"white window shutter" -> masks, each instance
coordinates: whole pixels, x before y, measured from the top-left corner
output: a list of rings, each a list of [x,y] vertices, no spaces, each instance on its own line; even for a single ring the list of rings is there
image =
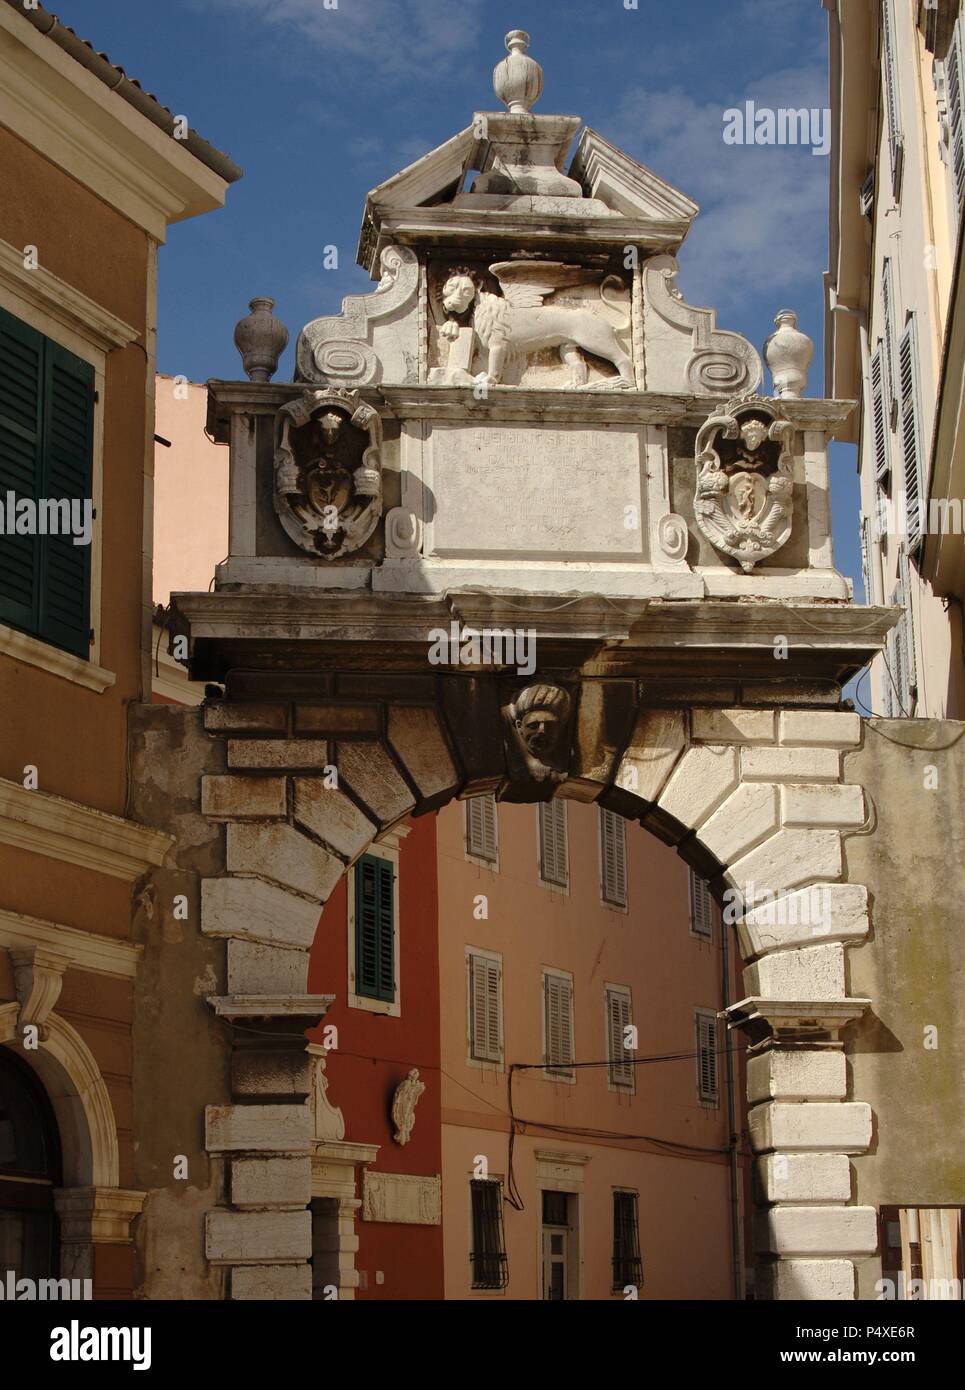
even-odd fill
[[[471,1046],[470,1054],[474,1059],[498,1062],[502,1060],[502,1029],[500,983],[500,965],[497,960],[472,952],[469,957],[470,969]]]
[[[717,1067],[718,1021],[715,1016],[707,1012],[698,1012],[696,1017],[698,1089],[700,1100],[716,1103],[718,1099],[718,1071]]]
[[[914,553],[923,536],[925,500],[924,496],[925,470],[916,325],[915,317],[911,316],[899,344],[899,371],[900,417],[903,457],[903,482],[907,523],[907,544],[909,552]]]
[[[568,853],[566,803],[558,799],[545,803],[540,803],[538,810],[539,820],[540,877],[546,882],[564,887],[568,886]]]
[[[711,939],[713,933],[712,898],[706,882],[698,876],[691,869],[689,873],[691,930],[697,935]]]
[[[896,308],[893,271],[891,259],[885,259],[882,268],[882,298],[884,334],[883,343],[883,365],[885,404],[885,414],[889,419],[892,408],[897,402],[898,387],[895,358],[895,338]]]
[[[890,469],[890,443],[884,392],[882,357],[882,349],[880,346],[871,359],[871,415],[872,433],[875,461],[875,477],[879,482],[886,477]]]
[[[627,907],[626,852],[625,824],[622,818],[609,810],[600,807],[601,862],[602,872],[602,895],[605,902],[621,907]]]
[[[624,1045],[625,1031],[631,1023],[631,999],[628,990],[607,988],[605,994],[609,1072],[610,1084],[622,1086],[632,1086],[634,1078],[631,1054]]]
[[[963,106],[963,79],[965,75],[965,41],[963,37],[963,17],[956,22],[951,43],[945,60],[946,90],[949,130],[949,150],[952,174],[959,215],[965,195],[965,110]]]
[[[870,605],[874,602],[871,585],[871,562],[868,517],[861,517],[859,526],[860,542],[861,569],[865,603]]]
[[[883,0],[881,7],[882,41],[882,76],[888,131],[893,193],[896,201],[900,195],[903,161],[903,144],[898,79],[897,44],[895,26],[894,0]]]
[[[467,852],[471,855],[495,863],[498,857],[497,836],[497,814],[495,798],[490,795],[470,798],[466,803],[467,811]]]

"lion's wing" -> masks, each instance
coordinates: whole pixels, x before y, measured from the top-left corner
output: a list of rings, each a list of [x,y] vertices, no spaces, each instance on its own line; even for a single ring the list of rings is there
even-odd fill
[[[516,307],[540,307],[544,298],[555,290],[585,279],[587,273],[582,267],[570,266],[557,262],[531,261],[519,260],[493,264],[488,268],[497,279],[507,301]]]

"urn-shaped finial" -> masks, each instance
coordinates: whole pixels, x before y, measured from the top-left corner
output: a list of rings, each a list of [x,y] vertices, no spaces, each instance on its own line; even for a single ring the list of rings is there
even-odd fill
[[[814,353],[814,344],[808,336],[797,328],[798,316],[793,310],[782,310],[775,317],[777,331],[768,338],[764,347],[764,355],[773,380],[775,395],[779,397],[796,398],[800,397],[807,383],[808,369]]]
[[[255,297],[250,302],[250,313],[238,322],[234,331],[234,342],[242,358],[244,369],[251,382],[269,382],[277,368],[279,359],[289,340],[288,330],[272,313],[275,301],[269,297]]]
[[[530,40],[529,34],[522,30],[513,30],[504,37],[509,56],[496,65],[493,74],[493,84],[496,95],[513,114],[526,114],[538,99],[542,91],[543,75],[541,67],[527,52]]]

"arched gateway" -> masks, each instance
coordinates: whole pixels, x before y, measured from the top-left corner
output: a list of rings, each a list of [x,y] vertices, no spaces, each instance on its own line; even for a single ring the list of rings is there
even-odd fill
[[[752,345],[682,299],[673,258],[697,210],[689,198],[585,128],[565,176],[561,171],[579,119],[529,113],[540,74],[516,32],[495,82],[508,111],[475,114],[473,124],[368,195],[358,255],[379,286],[301,330],[295,383],[270,383],[280,334],[264,300],[238,330],[251,382],[210,382],[209,429],[231,448],[231,549],[212,593],[178,596],[176,624],[189,637],[191,677],[224,684],[172,761],[186,759],[207,825],[200,926],[214,953],[205,987],[220,1039],[230,1036],[231,1103],[207,1107],[205,1150],[227,1168],[228,1184],[205,1213],[207,1267],[231,1269],[231,1297],[311,1297],[310,1110],[314,1066],[300,1033],[323,1017],[331,996],[307,994],[308,953],[322,904],[348,865],[400,820],[485,791],[516,802],[561,797],[599,803],[652,830],[706,877],[734,920],[745,965],[745,994],[728,1019],[748,1034],[750,1129],[758,1163],[760,1284],[778,1298],[853,1298],[854,1258],[877,1249],[875,1210],[853,1205],[849,1157],[871,1144],[872,1111],[847,1085],[848,1032],[870,1001],[849,995],[846,948],[869,933],[868,890],[848,880],[843,839],[867,820],[864,791],[843,775],[843,757],[863,740],[859,717],[840,705],[840,686],[881,647],[893,615],[855,606],[831,555],[827,444],[852,404],[801,398],[811,347],[785,312],[766,352],[776,394],[761,396],[762,362]]]

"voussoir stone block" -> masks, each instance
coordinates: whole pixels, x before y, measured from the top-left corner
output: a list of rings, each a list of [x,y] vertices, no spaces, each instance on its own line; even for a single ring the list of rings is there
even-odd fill
[[[739,784],[738,751],[733,745],[705,744],[689,748],[670,777],[659,799],[660,809],[690,829],[695,828],[708,818]]]
[[[378,743],[339,743],[335,752],[339,777],[366,806],[381,828],[393,823],[412,810],[415,804],[414,796],[388,752]]]
[[[842,874],[842,857],[840,836],[837,830],[782,829],[730,866],[730,877],[746,899],[755,900],[760,893],[779,894],[818,880],[835,880]]]
[[[264,777],[229,774],[202,777],[202,814],[213,820],[252,820],[276,818],[283,819],[287,816],[286,778],[274,776]]]
[[[766,1202],[802,1202],[806,1203],[847,1202],[851,1196],[851,1166],[847,1155],[832,1153],[771,1153],[757,1160],[757,1174],[761,1192]]]
[[[211,732],[233,734],[284,734],[287,730],[287,707],[282,703],[221,701],[204,705],[204,728]]]
[[[213,1210],[206,1213],[205,1246],[206,1259],[215,1264],[259,1264],[286,1263],[311,1257],[311,1213],[308,1209],[299,1211],[239,1211]]]
[[[722,743],[769,743],[775,740],[775,712],[770,710],[737,709],[694,709],[691,714],[694,740]]]
[[[790,1205],[776,1207],[756,1215],[754,1223],[755,1249],[785,1256],[830,1255],[869,1255],[877,1252],[877,1211],[873,1207]]]
[[[784,824],[790,826],[826,826],[859,827],[865,823],[864,789],[857,785],[828,785],[803,783],[782,787],[782,812]]]
[[[392,706],[388,715],[388,740],[423,799],[427,801],[440,801],[458,785],[458,775],[438,717],[433,709],[424,707]]]
[[[337,736],[341,735],[374,736],[380,732],[380,712],[378,704],[320,704],[296,704],[294,715],[294,730],[296,734]]]
[[[742,780],[758,780],[784,783],[797,781],[810,783],[821,782],[837,782],[841,774],[841,755],[840,750],[820,747],[751,746],[741,749]]]
[[[870,927],[867,889],[861,884],[810,884],[809,885],[748,908],[737,927],[742,952],[745,958],[784,948],[812,944],[819,940],[857,940],[867,935]]]
[[[329,746],[326,740],[305,738],[301,739],[229,739],[228,744],[228,767],[235,768],[300,770],[305,769],[322,769],[329,765]]]
[[[642,710],[638,715],[633,731],[616,773],[615,786],[647,802],[656,801],[675,764],[687,745],[686,717],[680,710]]]
[[[747,1064],[747,1096],[750,1104],[765,1100],[837,1100],[845,1098],[847,1086],[846,1063],[843,1051],[816,1049],[812,1051],[771,1051],[751,1057]]]
[[[868,1148],[872,1135],[872,1114],[870,1106],[862,1102],[825,1103],[821,1102],[795,1103],[771,1102],[753,1107],[748,1113],[748,1125],[753,1151],[760,1152],[771,1150],[825,1150],[830,1152],[859,1153]]]
[[[295,949],[229,938],[227,950],[227,967],[228,993],[234,995],[255,995],[306,994],[307,988],[309,955],[307,950]]]
[[[770,1264],[764,1265],[758,1273],[758,1294],[761,1299],[772,1301],[853,1301],[855,1296],[855,1273],[853,1264],[848,1260],[832,1259],[826,1260],[782,1259]]]
[[[776,785],[764,783],[748,783],[740,785],[699,829],[699,841],[723,864],[729,864],[765,838],[776,831],[779,825],[779,790]]]
[[[771,1000],[839,1000],[846,997],[844,950],[840,942],[771,953],[746,968],[743,973],[747,994],[753,996],[761,996]]]
[[[257,878],[237,878],[203,879],[201,901],[202,931],[208,935],[232,937],[308,948],[313,942],[320,915],[320,905]]]
[[[858,713],[845,711],[802,710],[798,711],[783,711],[780,717],[780,740],[781,744],[820,745],[827,747],[857,747],[861,741],[861,722]]]
[[[378,832],[378,826],[366,816],[342,790],[327,785],[324,778],[295,778],[294,783],[294,821],[310,831],[345,860],[351,861],[369,844]]]
[[[243,1208],[303,1209],[311,1200],[311,1157],[307,1154],[303,1156],[286,1156],[262,1158],[244,1157],[233,1159],[230,1165],[230,1193],[233,1206]]]
[[[310,1112],[304,1104],[288,1104],[266,1105],[245,1105],[207,1106],[205,1112],[205,1146],[208,1152],[308,1152],[310,1139]]]
[[[263,1265],[242,1266],[231,1271],[231,1300],[250,1301],[310,1301],[312,1297],[312,1267],[305,1262],[297,1264]]]
[[[266,822],[252,824],[229,823],[227,827],[227,869],[231,874],[248,874],[269,880],[296,891],[319,903],[324,903],[342,875],[345,866],[341,860],[330,854],[296,829],[286,824]]]

